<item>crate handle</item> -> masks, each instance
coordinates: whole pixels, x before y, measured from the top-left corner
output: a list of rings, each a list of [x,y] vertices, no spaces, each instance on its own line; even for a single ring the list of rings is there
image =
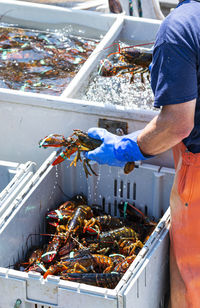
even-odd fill
[[[41,306],[42,307],[48,306],[49,307],[54,308],[58,308],[58,304],[54,304],[46,302],[39,301],[35,300],[26,299],[25,301],[28,303]]]

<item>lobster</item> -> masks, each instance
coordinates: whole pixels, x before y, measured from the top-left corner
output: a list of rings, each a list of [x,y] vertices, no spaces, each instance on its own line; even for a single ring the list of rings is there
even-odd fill
[[[147,43],[149,44],[144,44],[133,46],[129,46],[121,48],[120,47],[118,43],[119,48],[118,52],[110,53],[106,59],[100,61],[99,74],[104,77],[121,76],[128,73],[132,75],[131,76],[130,82],[133,82],[135,74],[140,73],[141,75],[141,81],[144,82],[143,75],[143,74],[147,72],[149,73],[149,66],[152,61],[152,55],[151,50],[147,50],[141,49],[141,46],[146,45],[151,45],[154,43]],[[113,62],[118,62],[117,65],[112,64],[110,60],[107,58],[110,58],[113,57]]]
[[[128,219],[131,224],[136,230],[141,240],[146,242],[148,239],[150,235],[155,228],[157,224],[157,222],[145,215],[142,211],[137,208],[136,208],[135,204],[132,204],[128,202],[120,202],[118,205],[119,210],[121,215],[127,220]]]
[[[68,221],[69,217],[73,214],[75,210],[78,206],[79,205],[87,204],[87,199],[84,195],[80,194],[78,194],[71,198],[71,200],[69,200],[61,204],[58,208],[58,209],[50,211],[46,214],[46,218],[49,220],[56,220],[63,223],[65,220]]]
[[[66,233],[66,240],[67,240],[70,234],[74,234],[82,228],[84,223],[84,219],[90,219],[93,215],[93,213],[91,207],[86,205],[79,205],[76,209],[73,215],[70,217],[68,222],[66,226],[57,226],[57,230],[60,231],[65,231]]]
[[[56,209],[58,210],[50,211],[48,212],[46,216],[46,219],[50,221],[57,221],[57,223],[51,225],[57,226],[57,225],[62,223],[63,224],[67,223],[71,216],[75,210],[70,210],[60,209],[62,210]]]
[[[134,254],[136,249],[137,248],[141,249],[144,245],[143,244],[140,240],[135,240],[136,239],[132,240],[122,240],[122,241],[119,245],[119,252],[124,255],[126,256],[130,256]]]
[[[113,273],[62,273],[60,277],[62,279],[80,283],[83,283],[95,286],[112,289],[116,287],[116,286],[120,280],[123,274],[121,273],[115,272],[111,272]]]
[[[28,262],[19,262],[17,265],[17,267],[23,268],[24,271],[29,271],[32,266],[38,262],[40,262],[42,254],[43,254],[43,249],[39,248],[32,251],[31,249],[31,253],[28,253],[29,257],[28,258]]]
[[[132,228],[128,227],[124,227],[116,229],[106,232],[102,232],[99,236],[99,244],[101,245],[105,245],[117,242],[117,243],[119,242],[121,238],[136,238],[137,240],[137,235],[135,231]]]
[[[113,265],[112,259],[110,257],[103,255],[96,254],[92,254],[88,252],[86,252],[86,253],[82,255],[83,254],[78,255],[74,258],[63,259],[63,262],[65,266],[70,268],[73,267],[73,271],[71,272],[75,272],[78,270],[82,272],[86,272],[90,271],[94,272],[98,271],[99,272],[103,271],[104,273],[111,272]]]
[[[60,225],[58,224],[56,228],[57,230],[57,234],[63,234],[64,240],[64,245],[61,250],[60,255],[64,255],[70,248],[75,246],[72,244],[73,245],[68,244],[69,239],[71,242],[71,235],[75,235],[76,233],[81,231],[83,226],[84,220],[85,219],[91,218],[93,214],[91,207],[90,207],[86,205],[79,205],[69,219],[67,224],[65,225]],[[62,239],[58,236],[55,235],[55,240],[51,242],[48,246],[49,251],[48,249],[47,252],[42,256],[45,257],[46,262],[51,259],[51,262],[55,256],[60,248],[62,244]],[[73,240],[75,240],[74,237]]]
[[[48,275],[54,275],[63,271],[67,269],[63,263],[59,262],[58,263],[50,265],[48,269],[48,271],[47,269],[43,275],[43,278],[46,279]]]
[[[133,261],[135,260],[136,256],[137,255],[133,255],[126,257],[125,260],[122,261],[114,267],[113,272],[125,273],[128,268]]]
[[[140,210],[134,205],[136,204],[132,204],[128,202],[120,202],[118,205],[119,210],[122,216],[123,214],[124,218],[129,218],[131,221],[136,222],[140,224],[141,223],[147,225],[156,226],[157,222],[156,222],[152,220],[147,216]]]
[[[48,263],[52,262],[55,257],[56,256],[58,251],[62,244],[65,239],[65,235],[63,236],[57,233],[56,233],[53,238],[52,241],[50,241],[47,247],[45,252],[42,254],[41,259],[44,263]]]
[[[47,136],[39,141],[39,147],[47,148],[48,147],[60,147],[64,146],[66,147],[53,162],[52,165],[56,165],[62,162],[66,159],[71,157],[72,154],[77,153],[74,159],[71,163],[70,166],[74,165],[76,167],[77,162],[80,161],[82,162],[81,153],[83,151],[88,151],[93,150],[102,145],[102,141],[89,137],[88,134],[78,129],[74,129],[74,133],[66,139],[63,135],[53,134]],[[96,172],[92,168],[90,164],[88,159],[84,158],[83,161],[83,167],[87,178],[93,174],[97,176]],[[127,174],[133,170],[135,166],[135,162],[127,162],[124,167],[124,173]]]
[[[112,230],[105,232],[101,232],[97,238],[96,243],[94,240],[94,243],[90,244],[87,246],[91,252],[95,252],[95,251],[99,253],[108,253],[110,249],[112,249],[115,247],[119,248],[119,243],[122,238],[125,239],[129,239],[129,238],[138,240],[137,239],[137,234],[132,228],[128,227],[124,227],[120,228]]]
[[[95,234],[95,233],[99,234],[102,229],[104,230],[113,228],[120,227],[123,225],[122,221],[118,218],[114,217],[110,215],[101,215],[103,216],[92,217],[89,221],[85,220],[84,223],[83,233],[85,233],[87,231]]]
[[[94,272],[97,270],[101,272],[102,271],[105,273],[111,272],[112,269],[114,265],[111,258],[110,257],[96,254],[91,254],[88,252],[80,253],[77,252],[74,257],[68,257],[59,262],[54,265],[50,266],[50,267],[46,272],[44,276],[45,279],[48,275],[52,275],[64,271],[68,273],[83,272]]]
[[[77,243],[73,240],[75,239],[69,238],[65,244],[63,244],[65,245],[61,247],[58,252],[58,255],[60,258],[61,259],[65,257],[72,251],[75,251],[73,250],[78,249],[77,247]]]
[[[44,263],[42,262],[36,261],[35,263],[28,268],[28,270],[25,270],[29,272],[30,271],[32,271],[40,273],[42,276],[47,270]]]
[[[35,250],[31,253],[31,254],[28,260],[29,265],[31,265],[36,262],[39,262],[43,253],[43,249],[39,248]]]

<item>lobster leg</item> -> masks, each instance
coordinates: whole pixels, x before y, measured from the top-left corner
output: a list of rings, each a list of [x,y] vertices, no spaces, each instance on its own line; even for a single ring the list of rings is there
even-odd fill
[[[83,161],[83,166],[87,179],[89,174],[91,177],[91,174],[88,169],[87,166],[85,158]]]
[[[81,272],[86,272],[84,273],[88,272],[88,269],[80,264],[78,263],[77,262],[74,266],[73,272],[76,273],[74,272],[78,272],[79,269],[80,271]]]
[[[97,174],[92,168],[90,164],[88,159],[84,159],[85,161],[85,163],[90,170],[94,175],[99,176]],[[90,175],[91,175],[91,174],[90,173]]]

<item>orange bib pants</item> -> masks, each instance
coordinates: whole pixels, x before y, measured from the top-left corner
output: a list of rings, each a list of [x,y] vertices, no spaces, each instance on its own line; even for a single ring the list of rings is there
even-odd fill
[[[171,308],[200,308],[200,153],[194,154],[188,151],[184,144],[181,143],[173,148],[174,159],[176,171],[174,183],[172,188],[170,200],[171,216],[170,241],[170,262]]]

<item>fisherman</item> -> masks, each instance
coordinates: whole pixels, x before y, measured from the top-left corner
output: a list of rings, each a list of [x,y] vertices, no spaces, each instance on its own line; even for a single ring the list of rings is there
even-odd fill
[[[171,216],[170,241],[170,264],[171,308],[200,308],[200,232],[199,228],[200,220],[200,190],[199,186],[200,176],[200,0],[181,0],[176,8],[164,19],[159,30],[154,47],[151,71],[151,85],[155,97],[154,106],[160,108],[160,112],[153,120],[149,122],[143,130],[134,132],[124,136],[117,136],[102,128],[89,128],[89,136],[104,141],[99,148],[86,153],[86,157],[99,163],[123,167],[126,162],[133,161],[146,160],[173,147],[174,160],[176,172],[170,198]]]

